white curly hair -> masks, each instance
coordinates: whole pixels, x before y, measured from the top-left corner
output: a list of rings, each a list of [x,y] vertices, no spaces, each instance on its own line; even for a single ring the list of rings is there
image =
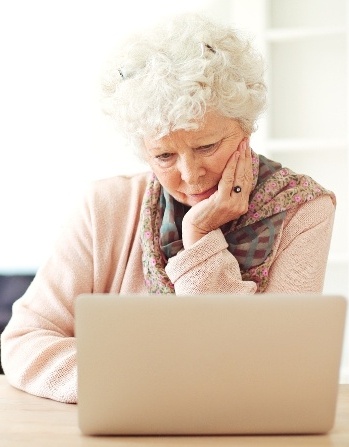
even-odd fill
[[[245,132],[250,134],[256,130],[256,122],[266,105],[266,86],[264,80],[264,62],[261,56],[253,47],[250,40],[232,28],[214,22],[201,15],[190,13],[175,16],[142,33],[137,33],[123,41],[109,62],[102,80],[103,100],[103,110],[113,118],[118,128],[130,141],[134,147],[140,149],[145,138],[160,138],[176,130],[191,130],[199,128],[207,111],[212,111],[237,120]]]

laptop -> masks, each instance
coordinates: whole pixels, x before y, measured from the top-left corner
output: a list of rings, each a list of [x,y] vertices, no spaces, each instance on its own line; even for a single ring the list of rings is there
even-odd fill
[[[316,434],[328,432],[334,426],[347,301],[343,296],[263,294],[259,295],[143,296],[137,295],[85,294],[78,297],[76,303],[76,324],[78,379],[78,414],[80,431],[86,435],[193,435],[276,434]]]

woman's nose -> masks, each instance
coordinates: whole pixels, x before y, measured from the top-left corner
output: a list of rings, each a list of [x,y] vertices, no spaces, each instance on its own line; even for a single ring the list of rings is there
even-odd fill
[[[194,156],[189,156],[187,157],[183,157],[180,162],[180,168],[181,178],[185,183],[190,184],[198,184],[199,178],[205,175],[206,171],[199,159]]]

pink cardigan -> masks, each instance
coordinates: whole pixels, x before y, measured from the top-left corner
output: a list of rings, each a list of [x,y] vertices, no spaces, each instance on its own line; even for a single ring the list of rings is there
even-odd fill
[[[52,255],[40,269],[25,295],[14,304],[12,317],[1,338],[2,363],[6,376],[12,385],[29,393],[73,404],[77,401],[77,380],[76,351],[74,333],[74,300],[78,294],[88,292],[145,293],[145,289],[142,271],[140,239],[139,216],[143,196],[149,174],[143,173],[129,177],[116,177],[95,182],[86,195],[81,207],[67,223],[56,245]],[[335,209],[329,196],[324,196],[305,204],[288,213],[274,252],[274,260],[270,272],[270,281],[266,292],[322,292]],[[227,249],[227,244],[220,230],[214,230],[191,247],[171,259],[166,268],[167,274],[174,284],[176,295],[202,293],[212,291],[224,293],[255,293],[256,287],[253,282],[242,281],[237,261]]]

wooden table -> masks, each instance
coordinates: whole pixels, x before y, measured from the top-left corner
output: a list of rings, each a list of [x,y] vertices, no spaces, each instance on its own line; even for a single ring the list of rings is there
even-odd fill
[[[176,437],[90,437],[82,436],[78,428],[77,405],[64,404],[30,395],[14,388],[9,385],[4,375],[0,375],[0,447],[28,447],[32,446],[41,447],[109,446],[110,445],[124,447],[155,446],[180,446],[184,447],[195,446],[201,447],[250,446],[256,447],[261,446],[275,447],[286,446],[298,447],[303,446],[312,446],[317,447],[328,446],[349,447],[349,385],[340,385],[337,410],[336,423],[334,429],[326,435],[290,436],[226,436],[218,437],[214,436]]]

